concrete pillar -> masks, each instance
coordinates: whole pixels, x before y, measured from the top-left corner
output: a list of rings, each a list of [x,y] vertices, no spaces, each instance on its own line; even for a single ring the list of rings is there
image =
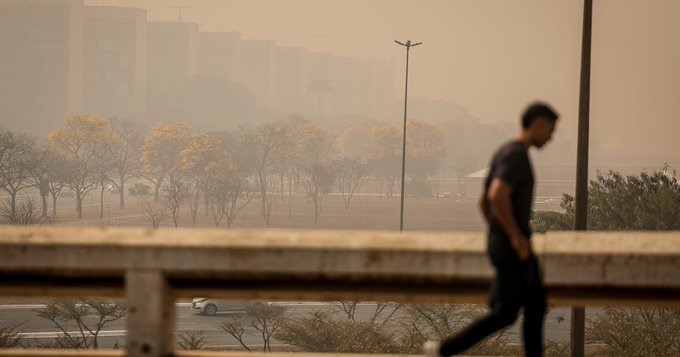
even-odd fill
[[[167,279],[158,270],[128,270],[126,274],[126,290],[128,307],[127,330],[127,355],[134,357],[167,356],[173,355],[175,347],[175,314],[174,301],[168,285]]]

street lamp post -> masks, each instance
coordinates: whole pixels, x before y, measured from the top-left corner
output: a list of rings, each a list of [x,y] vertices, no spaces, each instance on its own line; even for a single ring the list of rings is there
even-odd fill
[[[400,231],[403,231],[404,213],[405,182],[405,170],[406,148],[406,136],[407,114],[408,92],[408,81],[409,55],[411,47],[415,47],[423,43],[421,42],[413,43],[409,40],[404,43],[395,40],[396,43],[402,46],[406,47],[406,78],[405,82],[404,113],[403,132],[402,155],[401,189],[401,193],[400,220]]]
[[[577,232],[587,230],[588,184],[588,154],[589,150],[590,94],[591,58],[592,16],[593,0],[584,0],[580,82],[577,157],[575,204],[575,223],[574,227]],[[572,306],[571,315],[570,347],[572,357],[584,357],[585,327],[585,308],[581,306]]]

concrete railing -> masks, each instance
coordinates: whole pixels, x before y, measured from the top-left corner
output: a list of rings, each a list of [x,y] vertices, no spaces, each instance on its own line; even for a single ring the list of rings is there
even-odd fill
[[[219,230],[181,229],[177,230],[58,228],[22,228],[2,227],[0,231],[0,295],[28,295],[47,296],[71,295],[126,296],[128,306],[128,354],[132,356],[161,356],[174,354],[175,299],[182,297],[206,296],[271,300],[344,300],[423,302],[483,302],[492,277],[492,271],[485,253],[485,238],[479,233],[443,233],[351,231]],[[615,233],[581,233],[570,232],[535,236],[532,240],[535,252],[540,257],[552,303],[561,304],[647,304],[680,306],[680,233],[619,232]]]

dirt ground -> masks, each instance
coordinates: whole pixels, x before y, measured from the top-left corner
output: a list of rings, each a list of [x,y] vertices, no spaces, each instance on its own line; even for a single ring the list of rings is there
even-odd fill
[[[325,202],[317,223],[313,224],[313,205],[299,194],[290,199],[286,196],[276,197],[270,222],[269,228],[318,229],[399,230],[400,199],[397,195],[392,197],[367,195],[353,197],[349,209],[345,209],[342,196],[329,196]],[[476,200],[452,197],[429,197],[425,198],[407,197],[405,200],[404,229],[423,231],[484,231],[484,224],[478,212]],[[152,227],[144,212],[146,204],[140,205],[139,201],[129,198],[126,202],[126,209],[120,210],[116,199],[104,206],[104,219],[99,219],[99,206],[84,206],[83,219],[77,219],[72,209],[66,208],[58,211],[57,225],[124,226]],[[239,214],[232,228],[267,228],[260,214],[260,202],[253,199]],[[197,224],[193,227],[215,227],[212,216],[201,205],[198,212]],[[192,227],[190,214],[188,206],[183,206],[179,215],[178,227]],[[559,210],[558,203],[535,203],[535,210]],[[169,215],[161,223],[161,227],[173,227],[173,222]],[[218,226],[226,229],[226,219]],[[160,205],[149,202],[161,211]]]
[[[276,197],[269,228],[322,229],[358,229],[399,230],[400,197],[357,196],[352,199],[349,209],[345,209],[342,197],[330,195],[325,202],[317,223],[313,224],[313,205],[302,196],[293,196],[291,200],[287,197]],[[433,198],[423,198],[407,197],[405,201],[404,228],[408,230],[443,231],[451,230],[462,231],[481,231],[483,227],[475,201],[448,197]],[[150,227],[151,223],[144,213],[138,201],[129,199],[124,210],[119,209],[117,204],[106,204],[104,210],[104,219],[99,219],[99,206],[88,206],[84,208],[83,219],[78,220],[71,208],[58,211],[58,225],[125,226],[139,226]],[[260,214],[260,202],[254,200],[241,211],[232,228],[267,228]],[[212,216],[206,212],[204,207],[199,207],[197,227],[215,227]],[[192,227],[189,207],[183,206],[179,216],[179,227]],[[161,223],[161,227],[173,227],[172,217],[167,217]],[[226,220],[219,225],[226,229]]]

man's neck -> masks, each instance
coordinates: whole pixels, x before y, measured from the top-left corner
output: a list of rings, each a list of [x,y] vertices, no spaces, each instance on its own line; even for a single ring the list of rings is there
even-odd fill
[[[518,135],[517,141],[521,143],[527,151],[533,144],[532,145],[533,139],[532,141],[530,137],[528,133],[529,132],[523,131]]]

